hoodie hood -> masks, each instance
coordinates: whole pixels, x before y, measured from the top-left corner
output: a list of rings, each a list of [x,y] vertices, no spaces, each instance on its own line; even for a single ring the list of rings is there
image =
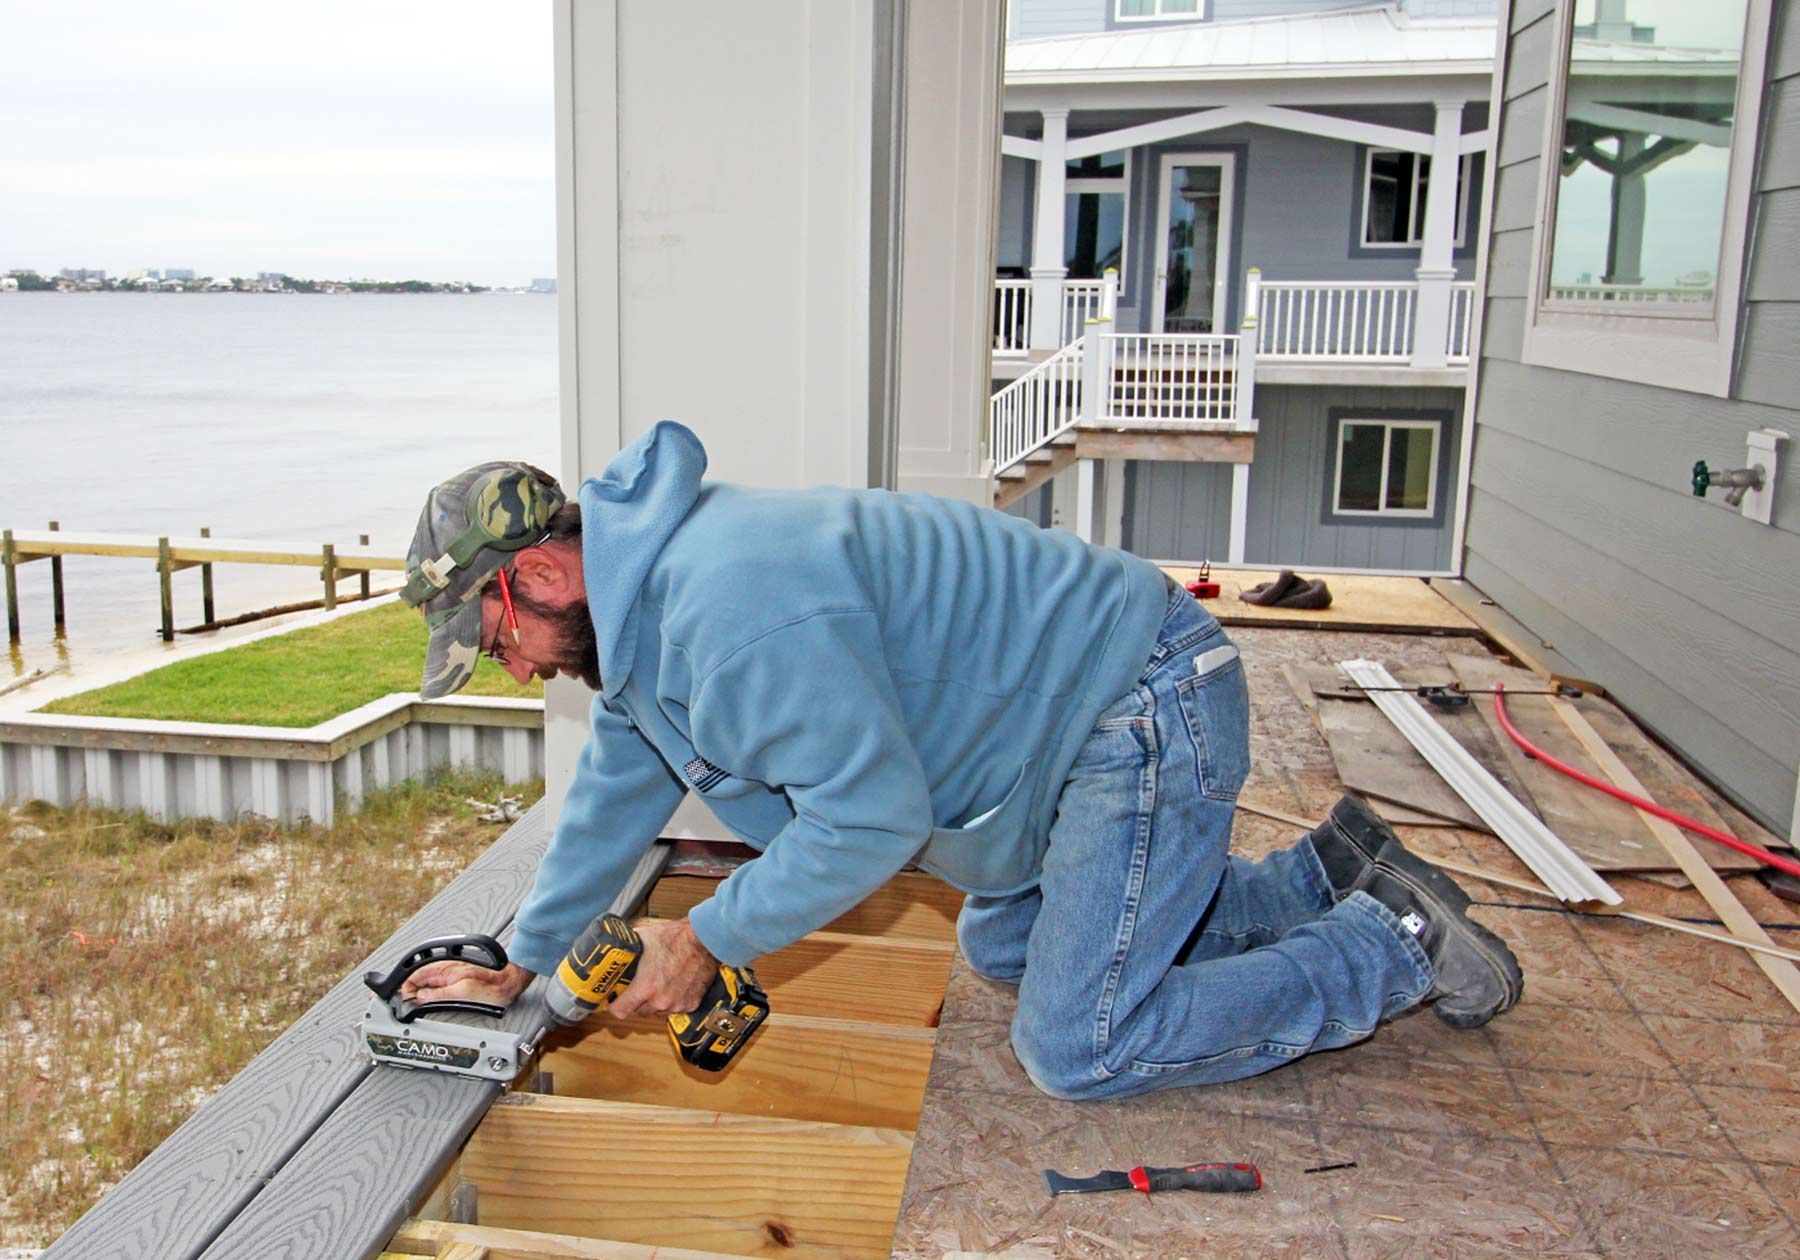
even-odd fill
[[[708,461],[697,435],[679,423],[663,420],[621,451],[597,478],[587,479],[577,491],[583,526],[583,569],[587,599],[597,641],[603,696],[616,697],[629,675],[635,651],[640,590],[665,543],[694,505]]]

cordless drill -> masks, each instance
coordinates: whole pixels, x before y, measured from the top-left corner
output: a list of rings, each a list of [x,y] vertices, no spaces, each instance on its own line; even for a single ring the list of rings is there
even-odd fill
[[[548,1008],[560,1024],[577,1024],[624,992],[635,974],[644,948],[639,936],[619,915],[603,914],[590,924],[560,963],[546,993]],[[721,965],[699,1006],[692,1011],[667,1017],[671,1038],[681,1059],[703,1070],[715,1073],[727,1067],[768,1015],[768,1000],[752,969]]]

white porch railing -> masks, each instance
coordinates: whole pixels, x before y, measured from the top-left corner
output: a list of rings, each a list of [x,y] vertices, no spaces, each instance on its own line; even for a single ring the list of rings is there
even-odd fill
[[[1451,309],[1447,359],[1451,365],[1465,365],[1469,363],[1474,350],[1472,343],[1475,302],[1475,285],[1473,281],[1458,281],[1451,284]]]
[[[1662,302],[1705,303],[1713,301],[1714,291],[1711,286],[1649,288],[1641,286],[1602,283],[1585,285],[1551,285],[1550,297],[1554,300],[1605,302]]]
[[[1084,338],[1065,346],[990,398],[990,449],[995,475],[1007,470],[1073,427],[1081,420],[1082,373]]]
[[[1238,393],[1239,339],[1236,335],[1115,334],[1104,337],[1111,366],[1100,417],[1102,423],[1213,426],[1234,426],[1239,420]]]
[[[1418,312],[1418,282],[1262,281],[1246,286],[1254,297],[1259,329],[1259,357],[1265,360],[1373,364],[1404,364],[1412,361]],[[1461,281],[1451,283],[1447,336],[1448,360],[1455,365],[1469,362],[1474,306],[1474,282]]]
[[[1032,306],[1032,281],[1025,279],[996,279],[995,284],[995,299],[992,354],[996,357],[1024,357],[1028,353]]]

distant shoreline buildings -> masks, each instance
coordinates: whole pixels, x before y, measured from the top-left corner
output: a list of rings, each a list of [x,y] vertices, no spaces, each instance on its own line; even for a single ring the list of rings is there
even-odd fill
[[[104,269],[62,268],[54,276],[28,268],[17,268],[0,274],[0,292],[222,292],[344,295],[357,293],[512,294],[555,294],[556,278],[533,278],[527,286],[484,286],[465,281],[404,280],[400,281],[310,279],[277,272],[261,272],[252,277],[213,277],[197,274],[194,268],[148,269],[130,272],[121,277],[110,276]]]

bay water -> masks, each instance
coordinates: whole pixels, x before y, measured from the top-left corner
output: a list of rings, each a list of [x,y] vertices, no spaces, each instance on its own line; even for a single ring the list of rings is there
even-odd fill
[[[0,528],[41,529],[53,518],[67,531],[193,536],[204,525],[220,538],[350,544],[366,532],[378,548],[403,554],[429,486],[468,465],[494,458],[522,459],[556,473],[559,445],[556,299],[540,295],[44,294],[0,293]],[[0,681],[68,661],[82,668],[122,655],[158,651],[158,588],[153,561],[72,557],[64,562],[69,630],[61,643],[52,634],[48,563],[18,568],[25,641],[0,663]],[[321,594],[316,569],[215,566],[218,613],[225,616]],[[177,626],[201,622],[199,572],[174,576]]]

